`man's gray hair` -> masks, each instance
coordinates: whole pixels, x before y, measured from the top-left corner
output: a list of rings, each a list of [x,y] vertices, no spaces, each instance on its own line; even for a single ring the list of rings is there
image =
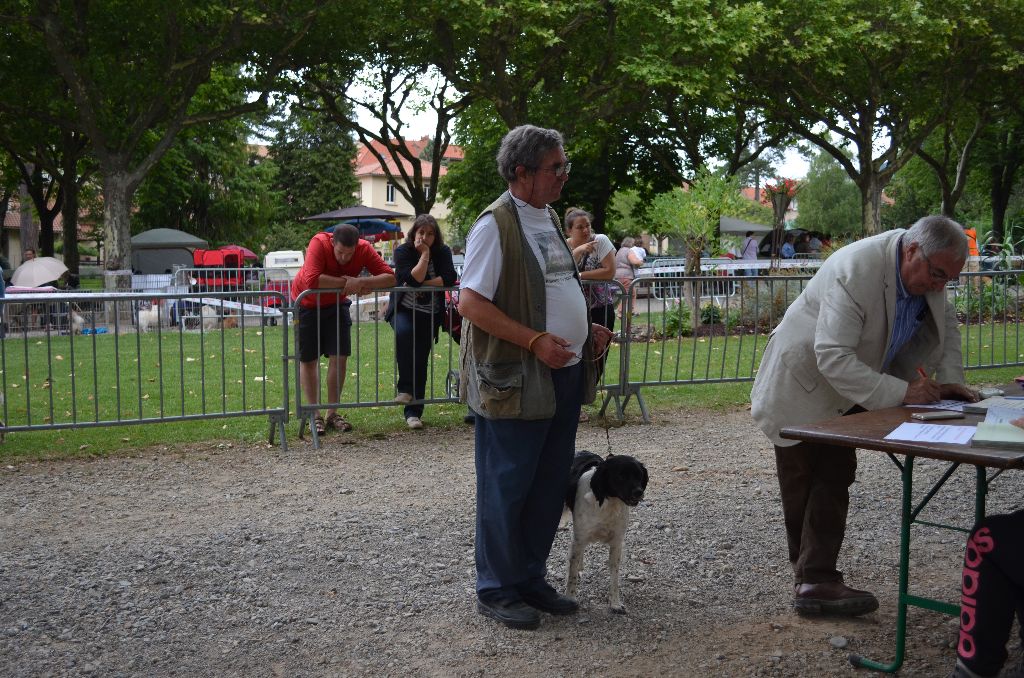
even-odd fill
[[[968,254],[968,239],[964,232],[964,228],[957,222],[947,217],[940,215],[930,215],[921,218],[910,227],[904,237],[906,245],[917,243],[920,249],[926,257],[941,251],[952,250],[962,257],[966,258]]]
[[[538,169],[543,156],[553,149],[562,147],[564,143],[561,135],[557,130],[541,128],[531,125],[521,125],[509,131],[503,138],[496,158],[499,175],[510,184],[516,180],[516,168],[521,165],[532,170]]]

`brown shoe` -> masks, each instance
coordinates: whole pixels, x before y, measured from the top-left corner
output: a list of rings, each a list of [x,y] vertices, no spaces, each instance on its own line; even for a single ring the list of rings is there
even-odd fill
[[[810,616],[828,615],[855,616],[874,611],[879,607],[877,598],[869,592],[851,588],[839,581],[813,584],[804,583],[797,586],[793,605],[798,614]]]

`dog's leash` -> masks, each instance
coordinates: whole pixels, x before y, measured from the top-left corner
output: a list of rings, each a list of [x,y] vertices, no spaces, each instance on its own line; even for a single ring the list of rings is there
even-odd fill
[[[612,448],[610,438],[610,431],[611,427],[607,424],[607,417],[605,417],[605,427],[607,449],[606,458],[612,455]]]

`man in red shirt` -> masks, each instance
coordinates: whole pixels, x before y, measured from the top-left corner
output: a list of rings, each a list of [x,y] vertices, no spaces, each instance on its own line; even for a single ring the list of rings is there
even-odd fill
[[[351,319],[347,295],[361,295],[373,290],[395,286],[395,277],[393,271],[367,241],[360,239],[358,229],[350,224],[340,224],[332,233],[319,233],[313,236],[307,248],[305,261],[292,283],[291,296],[294,301],[306,290],[335,289],[340,292],[309,294],[301,298],[299,309],[299,340],[300,384],[307,404],[318,404],[320,392],[318,359],[322,355],[329,358],[327,396],[330,403],[338,403],[344,382],[347,359],[351,352]],[[329,428],[350,432],[352,426],[331,407],[325,420],[318,413],[314,420],[315,431],[321,435]],[[359,277],[365,267],[370,272],[370,277]]]

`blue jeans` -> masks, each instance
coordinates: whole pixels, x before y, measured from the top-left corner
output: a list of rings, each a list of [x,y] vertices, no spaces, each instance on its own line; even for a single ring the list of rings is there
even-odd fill
[[[416,401],[425,398],[426,383],[429,369],[429,359],[434,339],[434,316],[429,313],[423,313],[400,307],[396,311],[394,322],[396,337],[396,356],[398,371],[397,390],[402,393],[410,393]],[[403,408],[405,418],[412,416],[420,417],[425,409],[422,403],[410,403]]]
[[[476,545],[477,594],[483,600],[517,600],[521,591],[541,584],[546,574],[546,564],[562,511],[575,444],[583,391],[584,365],[578,364],[551,372],[557,406],[553,418],[538,420],[505,419],[491,420],[477,415],[475,432],[477,495]]]

